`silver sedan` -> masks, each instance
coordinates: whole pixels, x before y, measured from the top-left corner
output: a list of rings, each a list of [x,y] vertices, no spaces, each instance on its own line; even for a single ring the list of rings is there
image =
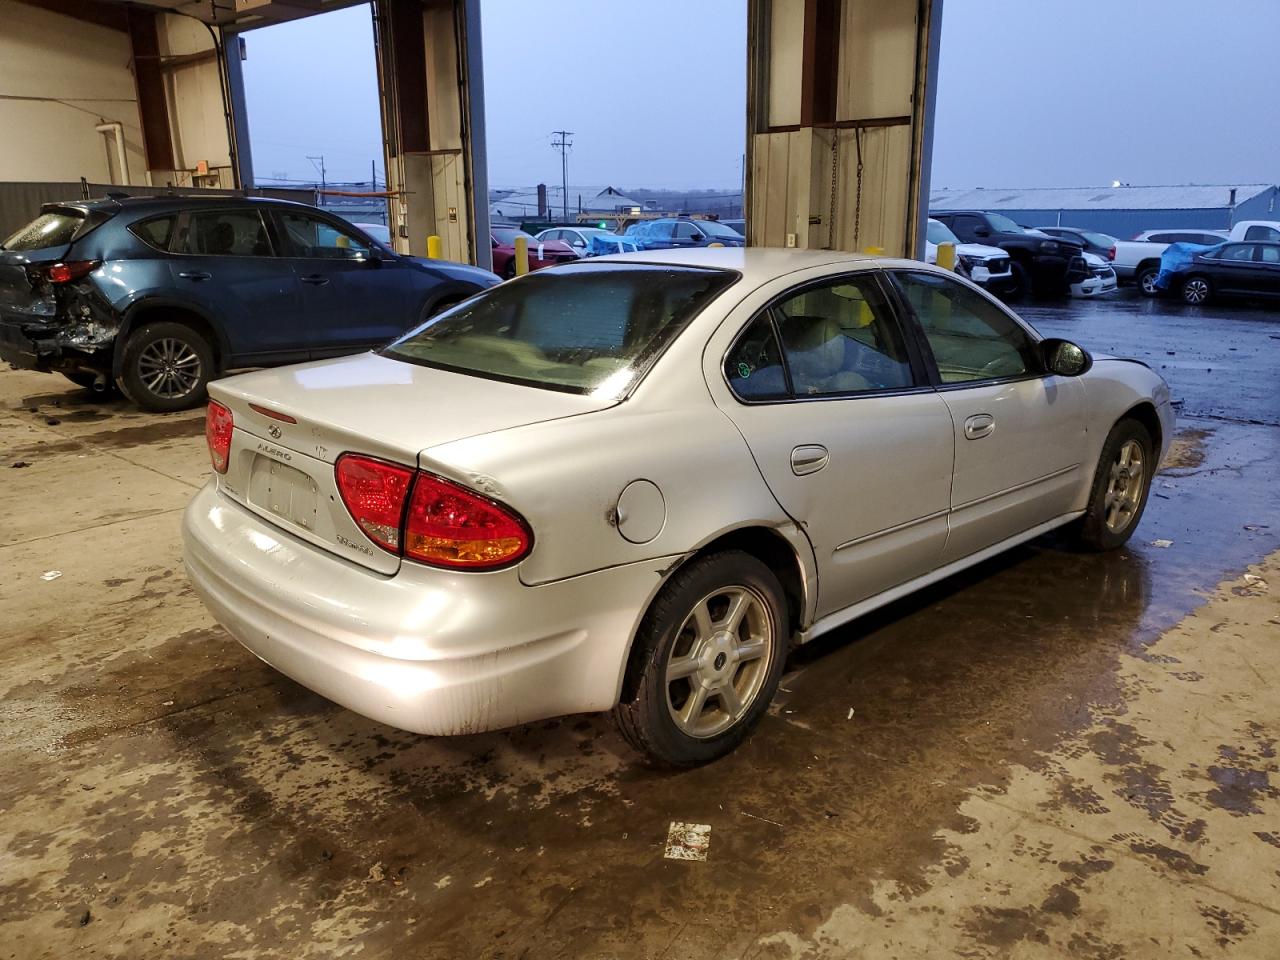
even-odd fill
[[[407,730],[440,735],[487,730],[575,712],[612,710],[626,738],[650,757],[676,766],[706,762],[734,748],[763,715],[777,687],[789,648],[1053,528],[1066,527],[1087,548],[1117,548],[1133,534],[1174,425],[1168,387],[1141,362],[1091,355],[1070,341],[1046,339],[975,285],[922,263],[824,252],[713,248],[613,256],[537,272],[469,299],[375,353],[235,376],[211,385],[207,429],[214,476],[185,512],[186,563],[193,584],[220,622],[249,650],[297,681],[361,714]]]

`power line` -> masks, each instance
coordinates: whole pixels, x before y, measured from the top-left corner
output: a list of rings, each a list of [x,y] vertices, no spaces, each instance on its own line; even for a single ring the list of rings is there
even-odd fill
[[[562,213],[564,220],[568,219],[567,206],[568,202],[567,183],[567,151],[574,143],[566,138],[573,135],[572,131],[558,130],[551,133],[558,138],[551,143],[552,148],[559,148],[562,156]]]

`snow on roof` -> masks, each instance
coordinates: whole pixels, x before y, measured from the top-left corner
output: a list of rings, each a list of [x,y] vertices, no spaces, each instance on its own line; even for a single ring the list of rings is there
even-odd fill
[[[931,210],[1140,210],[1225,208],[1230,205],[1231,190],[1236,190],[1235,202],[1239,204],[1274,187],[1267,184],[1244,184],[1240,185],[1190,185],[1048,188],[1002,188],[936,189],[931,192],[929,204]]]
[[[569,185],[567,189],[569,210],[576,213],[580,197],[583,210],[592,212],[609,211],[643,206],[641,202],[626,196],[611,186],[581,186]],[[491,191],[490,206],[506,210],[527,209],[533,213],[537,213],[538,205],[537,187]],[[563,207],[562,189],[559,185],[547,185],[546,191],[548,204],[554,211]]]

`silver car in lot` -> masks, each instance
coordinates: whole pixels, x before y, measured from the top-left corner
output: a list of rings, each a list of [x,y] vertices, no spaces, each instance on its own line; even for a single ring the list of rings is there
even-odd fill
[[[827,252],[710,248],[605,257],[531,274],[467,300],[376,353],[240,375],[211,384],[207,432],[215,474],[184,515],[186,562],[191,581],[220,622],[250,651],[309,688],[370,718],[426,734],[461,734],[576,712],[613,710],[623,734],[640,750],[669,765],[699,764],[731,751],[766,711],[790,648],[1019,543],[1064,525],[1089,549],[1116,548],[1132,535],[1173,429],[1173,415],[1165,382],[1143,363],[1091,355],[1068,341],[1044,338],[974,284],[922,263]]]

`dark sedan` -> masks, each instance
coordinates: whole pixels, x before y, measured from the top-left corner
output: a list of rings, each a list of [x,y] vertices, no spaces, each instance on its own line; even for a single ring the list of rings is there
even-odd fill
[[[492,273],[471,266],[399,255],[344,220],[304,204],[256,198],[162,196],[51,204],[0,246],[0,359],[18,367],[62,374],[79,385],[104,390],[117,384],[138,406],[157,411],[184,409],[204,402],[207,382],[229,369],[268,366],[353,353],[391,341],[436,312],[500,282]]]
[[[663,218],[634,223],[626,230],[626,237],[635,240],[642,250],[665,249],[692,247],[706,247],[716,245],[727,247],[741,247],[746,245],[745,238],[733,229],[715,221],[678,218]]]
[[[1248,242],[1244,243],[1225,243],[1207,250],[1176,243],[1163,255],[1161,272],[1156,283],[1157,289],[1178,294],[1185,303],[1199,305],[1217,297],[1280,298],[1280,242]]]

